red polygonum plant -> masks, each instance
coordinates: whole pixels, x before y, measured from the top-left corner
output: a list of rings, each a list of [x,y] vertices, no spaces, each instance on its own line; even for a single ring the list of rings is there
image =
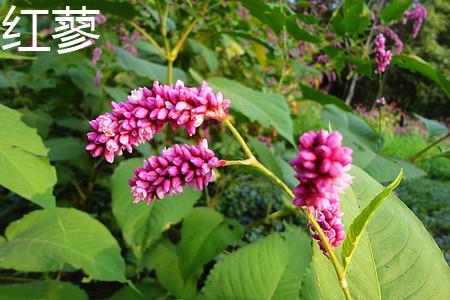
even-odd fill
[[[347,173],[350,169],[352,160],[352,149],[342,146],[342,135],[338,132],[329,132],[325,130],[306,132],[299,139],[299,152],[297,157],[291,161],[299,183],[293,192],[277,177],[257,160],[236,128],[231,124],[228,114],[230,100],[224,98],[221,92],[214,93],[207,83],[203,82],[199,87],[186,87],[182,81],[177,81],[176,84],[166,85],[154,82],[151,88],[145,87],[132,91],[126,102],[112,102],[112,111],[103,114],[90,122],[92,129],[87,135],[89,143],[85,148],[95,157],[103,155],[108,162],[112,163],[116,155],[121,156],[124,151],[131,153],[134,147],[152,140],[157,133],[167,124],[173,129],[180,128],[185,129],[189,136],[193,136],[198,128],[208,118],[223,122],[231,131],[242,147],[248,159],[236,161],[226,161],[218,158],[213,150],[209,149],[207,139],[202,140],[198,145],[176,144],[162,150],[160,156],[151,156],[145,160],[143,166],[134,170],[134,177],[129,180],[134,203],[145,202],[150,205],[155,198],[160,200],[168,196],[182,193],[186,184],[193,189],[202,190],[211,182],[215,180],[214,168],[230,165],[245,165],[257,168],[279,185],[292,199],[294,205],[304,213],[309,221],[308,226],[311,230],[312,237],[317,240],[320,247],[324,253],[333,263],[344,293],[349,296],[348,288],[345,277],[333,251],[345,238],[344,226],[341,221],[339,194],[351,184],[352,177]]]

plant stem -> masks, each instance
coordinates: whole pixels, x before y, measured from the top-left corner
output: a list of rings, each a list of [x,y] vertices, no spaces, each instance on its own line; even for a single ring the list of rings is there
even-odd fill
[[[229,129],[240,144],[248,157],[246,160],[236,161],[227,161],[226,165],[246,165],[254,167],[258,169],[271,179],[284,191],[293,199],[295,196],[289,187],[280,179],[257,160],[239,132],[232,124],[228,118],[224,122]],[[331,262],[335,270],[341,287],[347,300],[351,298],[348,285],[345,276],[345,274],[329,242],[322,229],[313,216],[306,207],[301,207],[301,210],[317,232],[327,251]],[[267,220],[274,220],[285,215],[287,211],[283,209],[273,213],[264,219],[263,222],[267,222]]]
[[[167,82],[168,84],[172,84],[173,82],[173,60],[168,60],[168,65]]]
[[[428,151],[433,147],[435,146],[446,139],[450,137],[450,132],[448,133],[434,142],[430,144],[416,154],[410,158],[410,161],[414,163],[417,159]]]
[[[252,152],[236,128],[232,125],[231,121],[227,118],[228,119],[224,120],[224,123],[227,127],[232,133],[233,135],[242,147],[245,153],[249,159],[254,159],[256,160]]]
[[[154,38],[141,27],[134,22],[132,21],[126,21],[131,25],[145,37],[152,43],[161,55],[163,57],[165,57],[165,53],[163,49],[162,49]]]

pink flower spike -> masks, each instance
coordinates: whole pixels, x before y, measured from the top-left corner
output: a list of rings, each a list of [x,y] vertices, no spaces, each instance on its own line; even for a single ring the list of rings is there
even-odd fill
[[[134,200],[133,203],[138,203],[145,200],[149,205],[155,197],[160,200],[168,196],[178,194],[183,191],[183,186],[188,184],[191,188],[201,190],[210,182],[215,178],[213,169],[224,165],[225,161],[218,159],[213,151],[208,149],[207,143],[204,139],[198,146],[182,145],[175,145],[162,151],[160,156],[152,156],[145,160],[143,168],[138,168],[134,171],[135,177],[130,179],[129,183]]]

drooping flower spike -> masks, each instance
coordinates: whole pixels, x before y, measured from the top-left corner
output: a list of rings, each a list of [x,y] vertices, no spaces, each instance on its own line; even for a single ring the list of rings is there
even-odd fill
[[[298,206],[305,206],[313,215],[316,219],[330,243],[332,247],[337,247],[345,237],[344,225],[341,220],[343,214],[340,211],[339,194],[350,185],[352,178],[347,172],[350,170],[352,159],[352,149],[346,147],[342,147],[342,135],[338,132],[334,132],[330,133],[324,130],[316,132],[312,131],[304,133],[299,139],[299,153],[297,157],[290,162],[296,173],[296,177],[300,182],[294,189],[294,196],[293,203]],[[327,254],[324,244],[320,239],[318,233],[311,224],[307,225],[312,229],[312,237],[319,240],[319,247]]]
[[[322,211],[318,211],[316,219],[332,247],[338,247],[345,238],[345,233],[344,226],[341,219],[343,215],[339,208],[339,203],[336,203],[332,208]],[[319,246],[323,252],[327,253],[324,243],[320,239],[318,232],[314,228],[311,223],[308,223],[308,227],[313,231],[312,237],[318,241]]]
[[[88,133],[89,143],[86,148],[94,156],[104,155],[106,160],[111,163],[114,159],[114,155],[122,155],[124,149],[131,153],[133,149],[132,147],[152,140],[155,133],[159,132],[165,124],[170,124],[172,129],[185,128],[190,136],[195,134],[196,128],[200,127],[207,118],[215,119],[221,121],[226,119],[230,103],[229,99],[224,99],[220,92],[214,94],[206,82],[202,83],[199,88],[193,87],[185,87],[183,81],[177,81],[175,85],[163,85],[155,81],[151,89],[145,87],[132,91],[126,102],[112,102],[112,112],[101,115],[89,123],[94,131]]]
[[[147,204],[151,204],[154,198],[160,200],[168,196],[182,193],[184,185],[189,185],[192,189],[203,190],[206,185],[215,180],[215,177],[213,169],[224,165],[225,161],[218,159],[213,151],[209,149],[205,138],[198,146],[191,146],[186,144],[180,145],[176,144],[173,146],[162,151],[161,156],[152,156],[145,160],[142,168],[134,169],[135,177],[129,180],[134,203],[138,203],[145,200]]]
[[[342,135],[338,132],[332,132],[331,134],[324,130],[316,132],[312,131],[304,133],[299,139],[299,153],[297,157],[290,162],[296,173],[296,177],[300,182],[294,189],[295,198],[293,202],[298,206],[306,206],[312,210],[325,210],[331,208],[339,199],[339,193],[349,186],[352,178],[347,172],[350,170],[352,159],[352,149],[341,146],[342,140]]]

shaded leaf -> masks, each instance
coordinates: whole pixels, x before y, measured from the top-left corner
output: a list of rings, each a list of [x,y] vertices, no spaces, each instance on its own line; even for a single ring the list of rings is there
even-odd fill
[[[215,73],[217,71],[218,65],[218,61],[217,56],[215,52],[199,42],[194,39],[188,39],[188,42],[193,51],[201,55],[206,63],[211,73]]]
[[[286,28],[289,33],[297,40],[310,42],[313,43],[318,43],[320,40],[317,36],[313,35],[304,29],[300,27],[295,18],[295,16],[291,16],[290,18],[287,18],[286,23]]]
[[[435,120],[429,119],[428,119],[417,114],[414,115],[426,126],[426,127],[431,138],[432,137],[439,137],[449,133],[449,131],[445,124],[439,122]]]
[[[181,232],[181,240],[179,243],[179,254],[183,273],[185,277],[201,268],[205,264],[212,259],[228,246],[236,244],[243,236],[243,228],[237,221],[227,218],[220,213],[211,208],[203,207],[196,207],[192,213],[185,218]]]
[[[86,142],[83,142],[79,139],[72,137],[64,137],[62,138],[55,138],[47,140],[44,144],[50,149],[48,156],[51,161],[58,161],[67,160],[75,158],[79,156],[85,152],[84,150]]]
[[[336,97],[332,95],[326,94],[319,91],[308,86],[302,84],[301,83],[300,88],[302,92],[302,98],[320,103],[323,105],[329,104],[333,104],[340,108],[340,109],[351,112],[352,110],[345,102],[345,101]]]
[[[427,77],[436,83],[445,93],[450,98],[450,81],[445,75],[432,65],[421,59],[421,58],[411,54],[409,55],[403,54],[401,55],[397,55],[392,58],[392,63],[402,68],[408,69],[413,72],[418,72]]]
[[[153,80],[157,80],[161,82],[167,82],[167,67],[159,64],[153,63],[149,61],[139,58],[135,56],[129,52],[121,48],[117,48],[117,61],[120,67],[121,67],[125,70],[130,71],[141,77]],[[185,81],[187,78],[186,74],[179,68],[173,68],[173,75],[174,81],[181,80]]]
[[[278,132],[292,144],[294,145],[293,136],[292,122],[289,109],[286,101],[284,97],[280,95],[271,93],[265,93],[251,89],[240,84],[240,83],[224,78],[216,77],[208,80],[208,82],[212,88],[218,91],[222,91],[225,97],[231,100],[231,108],[237,111],[247,117],[252,121],[258,121],[263,127],[268,128],[274,127]]]
[[[129,286],[126,286],[119,290],[112,296],[107,299],[112,300],[145,300],[143,299],[160,300],[169,299],[166,294],[167,293],[162,287],[152,280],[144,279],[143,281],[134,284],[141,294],[140,294],[135,290]]]
[[[120,254],[120,248],[117,242],[105,226],[101,223],[87,214],[74,208],[57,208],[56,215],[46,210],[36,210],[26,215],[21,219],[9,224],[5,232],[6,241],[0,244],[0,264],[2,268],[31,272],[45,272],[62,270],[65,264],[77,269],[83,269],[91,278],[106,281],[116,281],[125,282],[125,263]]]
[[[38,300],[47,299],[55,300],[59,299],[70,300],[88,300],[87,294],[79,287],[69,282],[65,282],[54,280],[47,280],[43,281],[37,281],[28,283],[12,284],[4,284],[0,285],[0,300]]]
[[[398,20],[403,18],[403,14],[410,6],[412,1],[408,0],[397,0],[393,1],[387,5],[381,10],[380,15],[381,20],[384,24],[388,24],[390,22],[394,20]]]

